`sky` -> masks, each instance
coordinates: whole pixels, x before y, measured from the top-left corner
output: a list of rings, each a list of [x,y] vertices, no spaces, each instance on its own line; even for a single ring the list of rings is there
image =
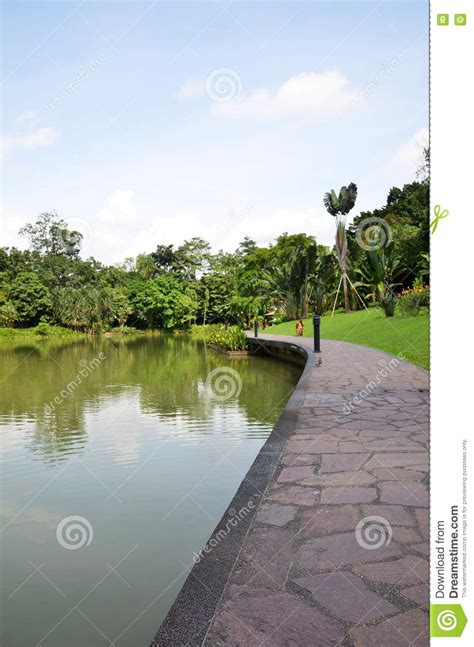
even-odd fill
[[[154,249],[157,244],[178,244],[197,235],[208,240],[214,250],[233,251],[245,235],[265,245],[284,232],[313,234],[322,245],[334,242],[334,219],[323,209],[323,193],[355,181],[359,196],[351,216],[384,205],[389,188],[413,181],[428,134],[428,1],[394,2],[281,1],[277,2],[63,1],[2,2],[2,124],[1,147],[2,179],[1,244],[25,248],[28,242],[18,236],[19,228],[45,211],[54,211],[84,236],[81,255],[112,264]]]

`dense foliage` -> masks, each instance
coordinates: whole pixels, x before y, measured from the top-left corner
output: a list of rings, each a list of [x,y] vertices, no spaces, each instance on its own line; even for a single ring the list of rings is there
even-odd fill
[[[269,320],[301,319],[314,312],[320,314],[331,308],[343,273],[355,289],[340,291],[336,305],[355,310],[371,303],[379,304],[389,316],[397,303],[404,304],[405,315],[416,309],[406,291],[429,283],[429,187],[427,179],[389,190],[386,205],[372,212],[361,212],[346,231],[337,231],[345,252],[341,263],[341,248],[320,246],[312,235],[283,233],[273,244],[262,247],[247,237],[234,253],[212,253],[209,243],[200,238],[191,238],[178,247],[158,244],[155,251],[113,266],[106,266],[92,258],[85,260],[80,257],[82,233],[69,230],[67,223],[54,214],[41,214],[37,221],[22,228],[20,233],[29,239],[30,248],[24,252],[14,248],[0,248],[0,324],[5,327],[27,328],[43,323],[65,326],[72,330],[94,333],[118,327],[172,330],[186,328],[193,324],[223,323],[249,326],[255,316]],[[356,185],[350,185],[337,194],[333,191],[325,195],[325,206],[338,218],[353,207],[356,196]],[[361,244],[361,232],[370,233],[371,245]]]
[[[246,335],[239,326],[229,326],[217,325],[210,328],[206,336],[207,341],[223,350],[232,351],[242,351],[246,350],[248,345]]]

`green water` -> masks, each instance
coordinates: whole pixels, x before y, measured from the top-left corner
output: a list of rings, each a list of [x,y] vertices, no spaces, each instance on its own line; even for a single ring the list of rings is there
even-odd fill
[[[231,359],[207,349],[204,343],[185,336],[144,336],[121,342],[111,339],[54,344],[47,341],[0,349],[1,513],[1,607],[2,647],[137,647],[148,645],[187,576],[194,553],[202,548],[278,418],[299,377],[300,369],[266,358]]]

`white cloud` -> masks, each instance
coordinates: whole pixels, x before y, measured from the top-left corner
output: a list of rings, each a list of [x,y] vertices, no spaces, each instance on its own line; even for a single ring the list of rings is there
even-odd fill
[[[411,137],[408,142],[401,146],[389,162],[388,171],[407,182],[412,181],[415,177],[416,171],[423,161],[423,149],[426,148],[429,142],[429,132],[427,128],[422,128]]]
[[[21,114],[15,119],[14,123],[19,126],[27,124],[37,125],[39,121],[39,117],[37,113],[33,111],[28,111]]]
[[[295,116],[301,118],[317,118],[333,114],[338,114],[353,101],[357,93],[345,76],[339,70],[329,70],[321,73],[301,73],[287,80],[275,91],[264,89],[259,89],[249,94],[244,93],[238,98],[229,101],[213,103],[212,110],[213,114],[231,117],[239,117],[254,116],[262,118],[279,119]]]
[[[61,134],[59,130],[53,127],[43,127],[31,132],[19,132],[7,134],[2,136],[0,142],[0,151],[4,154],[10,152],[25,150],[30,150],[49,147],[55,144]]]
[[[177,94],[177,98],[182,101],[183,101],[195,98],[204,94],[205,86],[204,82],[200,81],[187,81],[180,89]]]

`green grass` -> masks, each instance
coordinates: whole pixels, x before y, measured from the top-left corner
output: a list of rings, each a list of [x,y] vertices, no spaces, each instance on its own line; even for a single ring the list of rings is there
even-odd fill
[[[391,318],[387,318],[380,309],[374,307],[367,311],[363,310],[350,313],[338,312],[333,317],[328,313],[321,317],[321,339],[339,340],[377,348],[395,355],[402,353],[406,360],[429,369],[429,313],[427,308],[422,308],[418,316],[412,317],[402,317],[397,315]],[[284,335],[295,335],[295,321],[280,324],[267,329],[264,333]],[[312,318],[304,319],[304,337],[313,337]]]
[[[82,337],[82,334],[60,326],[44,325],[40,324],[39,327],[27,328],[0,328],[0,341],[7,340],[40,339],[48,337]]]

